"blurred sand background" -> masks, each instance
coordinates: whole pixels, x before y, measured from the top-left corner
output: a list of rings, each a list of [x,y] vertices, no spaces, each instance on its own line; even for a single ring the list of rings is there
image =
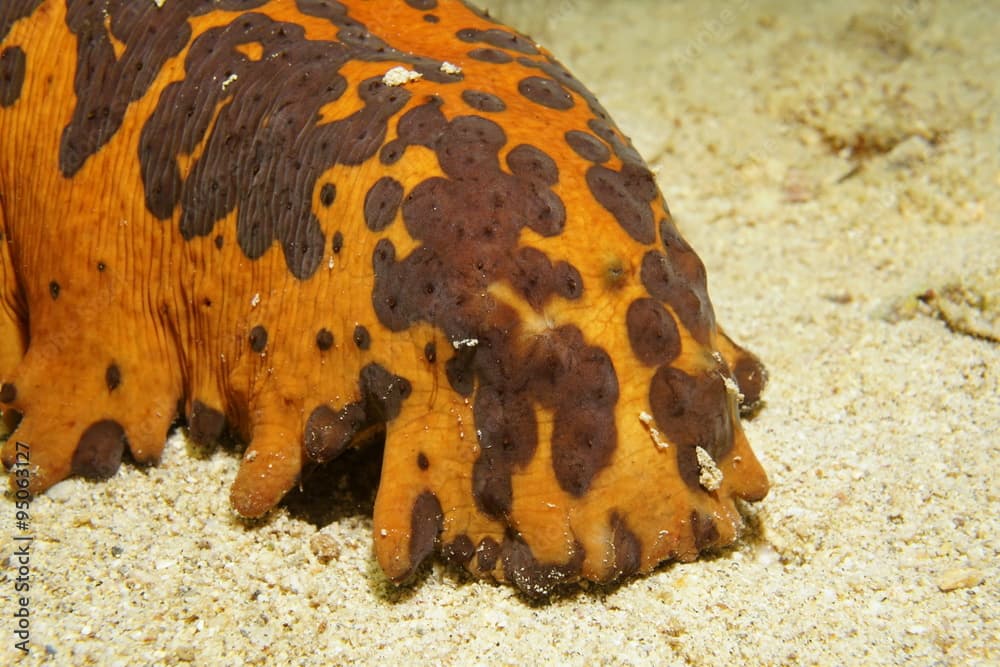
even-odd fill
[[[372,557],[365,465],[330,479],[335,491],[294,499],[258,525],[236,520],[227,501],[238,458],[230,448],[198,453],[173,437],[159,468],[127,466],[106,484],[67,480],[33,502],[32,655],[21,660],[13,648],[12,528],[0,532],[4,568],[0,577],[0,664],[109,665],[449,664],[774,665],[1000,665],[1000,163],[998,2],[838,2],[493,0],[480,3],[547,46],[590,86],[653,166],[679,226],[707,265],[713,304],[728,332],[762,357],[772,374],[763,411],[744,427],[773,482],[772,492],[748,517],[755,529],[733,548],[692,564],[670,566],[612,589],[592,588],[542,604],[529,603],[508,587],[476,582],[436,563],[410,587],[397,589],[383,579]],[[13,526],[13,504],[0,503],[5,527]]]

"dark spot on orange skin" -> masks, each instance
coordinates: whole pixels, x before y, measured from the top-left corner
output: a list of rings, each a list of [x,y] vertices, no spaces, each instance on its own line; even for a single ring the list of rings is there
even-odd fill
[[[432,341],[426,344],[424,348],[424,356],[428,363],[435,363],[437,358],[436,344]]]
[[[422,11],[430,11],[437,8],[437,0],[406,0],[407,5],[415,9]]]
[[[326,351],[332,348],[335,342],[333,334],[327,329],[323,328],[316,334],[316,342],[317,348],[321,351]]]
[[[325,183],[320,190],[320,202],[322,206],[329,207],[333,204],[336,198],[336,186],[332,183]]]
[[[12,382],[4,382],[0,387],[0,402],[9,404],[15,401],[17,396],[17,388]]]
[[[118,388],[122,380],[122,376],[120,368],[116,364],[112,363],[107,367],[105,375],[106,387],[107,385],[109,391],[113,391]]]
[[[268,338],[268,333],[265,327],[258,325],[251,330],[249,335],[249,339],[251,350],[256,353],[261,353],[266,349]]]
[[[368,350],[371,345],[371,337],[367,328],[362,325],[356,325],[353,336],[353,340],[358,349],[363,350]]]
[[[339,254],[343,248],[344,238],[342,232],[338,231],[334,233],[332,243],[332,250],[334,254]]]
[[[81,437],[72,459],[72,473],[91,479],[107,479],[114,475],[119,468],[126,444],[124,429],[115,421],[106,419],[97,422],[88,427]]]
[[[417,458],[417,465],[420,470],[426,471],[429,467],[429,461],[427,457],[423,452],[419,452]]]
[[[59,283],[55,281],[51,281],[49,284],[49,292],[52,299],[55,300],[59,297],[61,289]]]

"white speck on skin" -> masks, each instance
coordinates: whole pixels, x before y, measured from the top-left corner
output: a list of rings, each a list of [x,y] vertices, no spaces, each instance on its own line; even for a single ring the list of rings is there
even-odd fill
[[[723,480],[723,474],[707,451],[700,446],[695,448],[698,465],[700,470],[699,475],[699,484],[706,490],[711,492],[716,490],[720,487]]]
[[[408,83],[422,79],[423,75],[420,73],[401,66],[397,66],[389,70],[383,77],[382,81],[387,86],[394,87],[404,85]]]
[[[256,308],[259,304],[261,300],[261,297],[259,292],[255,293],[251,300],[251,308]]]
[[[730,376],[723,376],[724,384],[728,393],[734,397],[738,403],[742,402],[744,397],[735,381]]]
[[[222,83],[222,90],[225,91],[228,87],[230,85],[238,79],[238,74],[234,73],[228,76]]]
[[[157,8],[162,8],[165,4],[166,0],[152,0],[153,4],[155,4]]]
[[[644,411],[639,414],[639,421],[644,425],[657,448],[664,450],[670,448],[670,443],[665,439],[660,431],[654,426],[654,418],[648,413]]]
[[[443,73],[451,75],[458,75],[462,73],[462,68],[452,63],[445,61],[440,65],[439,70]]]
[[[469,348],[475,347],[479,344],[479,340],[476,338],[469,338],[453,341],[452,344],[453,348],[457,350],[464,347]]]

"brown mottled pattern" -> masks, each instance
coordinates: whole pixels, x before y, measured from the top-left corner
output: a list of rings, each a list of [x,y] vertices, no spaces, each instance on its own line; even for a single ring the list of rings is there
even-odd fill
[[[475,575],[510,582],[531,596],[580,580],[611,582],[733,542],[743,526],[735,499],[760,500],[768,483],[740,427],[739,414],[759,406],[767,373],[717,326],[703,264],[677,231],[649,168],[587,88],[535,42],[457,0],[169,0],[163,6],[132,0],[8,0],[0,4],[0,399],[6,425],[17,428],[2,449],[5,466],[15,465],[14,442],[30,443],[35,493],[72,474],[104,479],[117,471],[127,448],[137,463],[155,463],[178,412],[197,444],[231,435],[248,443],[230,494],[234,509],[248,518],[264,515],[292,488],[316,485],[311,470],[344,462],[343,452],[385,438],[382,470],[373,519],[375,555],[388,578],[402,582],[433,553]],[[702,487],[706,453],[723,479],[717,488]],[[383,77],[396,66],[422,77],[397,86]]]

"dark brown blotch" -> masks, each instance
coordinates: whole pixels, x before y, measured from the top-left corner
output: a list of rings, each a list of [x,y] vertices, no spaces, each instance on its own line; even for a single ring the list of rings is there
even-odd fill
[[[640,271],[640,280],[651,296],[670,305],[682,324],[696,341],[707,346],[715,326],[714,312],[708,297],[703,266],[693,251],[678,251],[675,247],[673,252],[668,256],[656,251],[648,251],[643,258]]]
[[[469,106],[477,111],[489,113],[496,113],[505,111],[507,107],[504,101],[495,95],[483,91],[473,90],[464,90],[461,95],[464,102]]]
[[[541,597],[549,594],[559,586],[576,581],[579,577],[585,555],[582,545],[576,543],[567,562],[552,564],[539,562],[534,556],[530,547],[520,537],[507,535],[501,547],[504,572],[507,579],[519,588],[522,592],[531,597]]]
[[[477,563],[477,570],[481,573],[487,573],[493,571],[499,559],[501,549],[500,545],[494,538],[487,536],[480,541],[476,549]]]
[[[612,535],[612,545],[614,557],[614,574],[608,579],[613,580],[632,575],[639,570],[641,563],[641,544],[639,538],[628,526],[623,516],[616,511],[611,514],[610,524]]]
[[[434,341],[430,341],[425,345],[424,350],[424,357],[428,363],[435,363],[437,358],[437,354],[436,345]]]
[[[107,479],[113,476],[119,469],[126,444],[125,432],[121,425],[114,420],[106,419],[97,422],[88,427],[81,437],[72,458],[71,469],[73,473],[90,479]]]
[[[334,254],[339,254],[343,248],[344,239],[343,235],[341,231],[336,231],[333,236],[332,243],[332,250]]]
[[[767,383],[768,375],[766,368],[755,355],[743,350],[741,355],[732,371],[743,398],[740,403],[741,412],[751,412],[759,405],[763,391]]]
[[[0,107],[11,107],[20,97],[26,70],[26,57],[24,52],[18,45],[4,49],[0,56]]]
[[[320,405],[311,412],[305,426],[303,444],[308,459],[321,464],[335,459],[349,447],[358,433],[365,427],[367,420],[363,407],[356,403],[349,403],[336,412],[326,405]]]
[[[700,551],[713,546],[718,542],[720,536],[715,521],[711,515],[705,514],[693,509],[690,516],[690,523],[696,549]]]
[[[61,292],[61,288],[60,284],[56,281],[51,281],[49,284],[49,292],[52,299],[55,300],[59,297]]]
[[[370,363],[363,368],[360,375],[360,386],[364,408],[364,413],[369,423],[385,423],[395,418],[401,412],[402,402],[409,397],[412,391],[412,385],[406,378],[393,374],[377,363]]]
[[[675,445],[678,469],[681,477],[691,489],[703,491],[699,483],[700,470],[695,449],[700,446],[717,462],[732,448],[734,435],[726,387],[723,379],[717,371],[693,376],[679,369],[665,366],[657,370],[650,384],[649,403],[657,426],[671,443]]]
[[[467,55],[472,59],[493,64],[504,64],[512,62],[514,58],[509,54],[501,50],[490,48],[480,48],[469,51]]]
[[[422,11],[430,11],[437,8],[437,0],[406,0],[407,5],[415,9]]]
[[[390,176],[384,176],[376,181],[366,195],[364,205],[364,216],[366,224],[370,231],[378,232],[383,230],[392,223],[396,216],[403,198],[404,190],[402,184]]]
[[[509,31],[498,29],[481,30],[469,28],[457,31],[456,35],[462,42],[473,43],[480,42],[495,47],[514,51],[528,55],[538,55],[538,49],[525,37]]]
[[[441,552],[443,560],[448,563],[461,566],[467,565],[471,560],[476,552],[475,546],[470,538],[465,533],[457,536],[452,542],[442,546]]]
[[[425,471],[429,469],[430,464],[428,459],[425,453],[419,451],[417,458],[417,465],[420,470]]]
[[[652,180],[652,175],[643,167],[631,169],[627,163],[621,172],[615,171],[602,165],[595,165],[588,169],[586,176],[587,185],[595,198],[604,208],[610,212],[618,223],[634,240],[644,244],[652,244],[656,239],[653,213],[650,203],[656,196],[655,184]],[[648,188],[652,182],[652,191]]]
[[[427,556],[431,554],[438,545],[443,524],[443,512],[439,501],[435,494],[429,491],[425,491],[415,500],[411,513],[411,529],[409,549],[410,553],[410,568],[407,576],[415,570]]]
[[[206,445],[214,443],[221,437],[226,425],[226,418],[222,412],[205,404],[196,398],[193,402],[191,412],[188,418],[188,428],[189,436],[194,443],[201,445]]]
[[[558,83],[551,79],[535,76],[523,78],[518,84],[518,91],[527,99],[539,105],[556,110],[562,111],[571,109],[574,105],[574,100],[571,94]]]
[[[15,384],[10,382],[4,382],[0,387],[0,402],[9,404],[15,401],[18,393]]]
[[[640,361],[648,366],[659,366],[673,361],[681,352],[681,340],[678,328],[672,317],[658,300],[650,298],[641,298],[632,302],[627,310],[626,322],[629,338],[633,352]]]
[[[559,182],[559,172],[558,167],[554,159],[540,149],[529,144],[520,144],[510,151],[507,157],[507,164],[515,175],[549,186],[554,185]]]
[[[603,163],[610,159],[610,151],[608,147],[596,137],[589,133],[578,130],[570,130],[565,135],[565,139],[570,148],[580,156],[589,161],[596,163]]]

